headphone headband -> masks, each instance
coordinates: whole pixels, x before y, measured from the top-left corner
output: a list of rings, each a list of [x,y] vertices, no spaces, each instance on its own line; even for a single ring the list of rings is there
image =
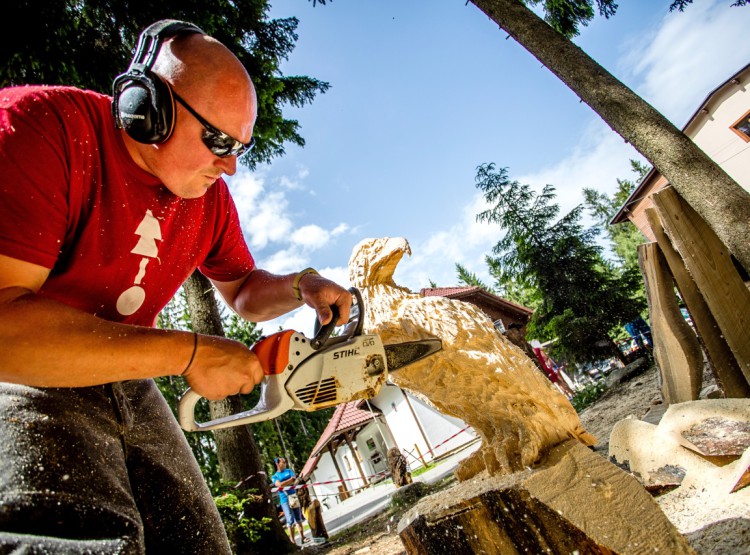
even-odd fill
[[[184,33],[197,33],[204,34],[203,30],[191,23],[177,20],[167,19],[155,22],[148,27],[140,34],[136,50],[127,73],[135,70],[141,73],[150,70],[155,62],[158,53],[163,42],[168,38]]]
[[[162,45],[166,39],[180,34],[193,33],[205,34],[203,30],[191,23],[172,19],[166,19],[155,22],[142,31],[139,37],[135,53],[127,71],[116,77],[113,83],[112,110],[116,127],[125,130],[129,136],[139,142],[147,144],[162,143],[170,137],[174,126],[174,100],[168,84],[151,71]]]

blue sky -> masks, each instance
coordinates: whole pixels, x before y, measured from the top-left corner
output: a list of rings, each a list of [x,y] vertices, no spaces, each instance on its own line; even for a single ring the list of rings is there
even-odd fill
[[[584,186],[612,194],[618,178],[632,178],[629,159],[643,159],[566,86],[479,10],[463,0],[337,0],[316,8],[307,0],[272,0],[271,18],[298,17],[298,45],[282,68],[284,75],[308,75],[331,83],[330,90],[302,109],[286,108],[285,117],[299,120],[306,147],[287,146],[287,155],[251,173],[244,168],[228,180],[240,212],[245,233],[259,267],[283,274],[311,266],[343,285],[348,285],[347,262],[354,246],[365,238],[398,236],[407,238],[414,254],[402,261],[394,276],[397,283],[416,291],[433,281],[440,286],[457,285],[455,266],[457,261],[490,283],[484,259],[500,236],[496,227],[474,221],[485,205],[473,182],[477,166],[488,161],[509,169],[510,176],[539,190],[547,183],[555,186],[563,213],[581,203]],[[730,7],[730,0],[698,0],[684,12],[668,13],[669,0],[626,0],[612,19],[596,18],[574,41],[587,53],[681,128],[707,94],[750,60],[750,8]],[[269,333],[281,327],[312,333],[313,311],[303,309],[264,326]]]

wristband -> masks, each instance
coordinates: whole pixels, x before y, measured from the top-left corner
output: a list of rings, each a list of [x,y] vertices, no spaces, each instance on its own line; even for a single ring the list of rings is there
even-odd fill
[[[319,275],[319,274],[315,269],[311,268],[307,268],[297,273],[293,281],[292,287],[296,300],[301,301],[303,300],[299,287],[300,282],[303,277],[308,274],[312,274]]]
[[[183,376],[184,376],[191,366],[194,360],[196,354],[198,343],[198,334],[195,332],[193,332],[194,338],[194,347],[189,361],[188,364],[181,374]]]

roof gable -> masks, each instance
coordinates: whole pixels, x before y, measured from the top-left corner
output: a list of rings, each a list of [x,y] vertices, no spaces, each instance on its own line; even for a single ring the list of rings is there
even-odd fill
[[[363,411],[358,407],[362,404],[362,400],[355,400],[337,406],[329,422],[312,451],[300,474],[302,477],[306,477],[315,468],[323,450],[330,441],[334,439],[340,434],[363,425],[374,418],[370,412]]]

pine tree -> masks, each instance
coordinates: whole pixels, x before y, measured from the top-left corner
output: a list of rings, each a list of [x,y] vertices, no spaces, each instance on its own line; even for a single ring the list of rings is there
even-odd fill
[[[602,255],[602,248],[596,243],[597,229],[583,229],[581,221],[583,207],[579,205],[566,215],[558,219],[559,207],[554,201],[554,187],[548,185],[538,194],[528,186],[509,179],[507,168],[496,169],[494,164],[484,164],[477,169],[476,184],[491,207],[477,215],[477,220],[499,225],[504,234],[493,249],[494,256],[490,258],[496,277],[504,284],[515,282],[537,291],[540,299],[528,328],[529,337],[545,340],[558,339],[553,349],[567,360],[578,363],[599,359],[605,356],[622,356],[609,335],[614,328],[635,318],[643,308],[642,302],[633,295],[640,281],[620,274]]]

